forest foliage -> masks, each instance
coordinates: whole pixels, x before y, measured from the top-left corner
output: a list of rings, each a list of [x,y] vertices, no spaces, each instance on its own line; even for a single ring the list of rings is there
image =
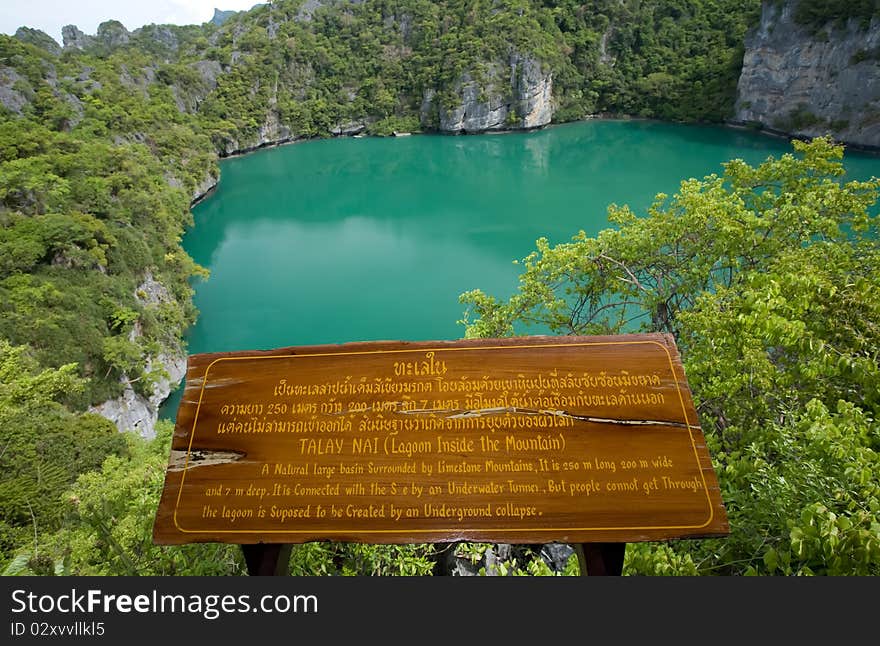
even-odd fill
[[[809,143],[793,142],[795,151],[753,167],[738,159],[724,164],[724,173],[683,181],[675,196],[660,195],[643,218],[623,206],[609,206],[609,220],[617,225],[590,238],[581,231],[572,241],[551,247],[544,239],[524,261],[519,291],[504,303],[478,289],[461,296],[468,309],[467,332],[470,337],[502,337],[538,324],[557,334],[614,334],[637,331],[673,333],[677,341],[729,516],[731,536],[721,539],[677,543],[655,552],[647,543],[629,547],[628,560],[633,572],[660,573],[876,575],[880,570],[880,366],[880,293],[877,209],[880,181],[845,181],[841,148],[822,138]]]
[[[420,110],[428,91],[449,102],[463,73],[476,76],[516,56],[532,57],[552,72],[557,122],[599,114],[622,114],[685,121],[720,122],[731,114],[746,31],[757,22],[760,0],[602,0],[586,4],[565,0],[370,0],[360,3],[330,1],[306,13],[303,0],[280,0],[234,15],[221,25],[149,26],[131,33],[110,20],[79,48],[61,49],[33,29],[0,38],[0,565],[8,573],[167,574],[240,573],[240,554],[229,547],[160,548],[150,543],[149,533],[171,436],[166,424],[152,442],[123,434],[87,409],[130,389],[146,395],[163,375],[158,354],[184,352],[184,332],[195,320],[190,279],[204,273],[181,248],[182,233],[193,223],[189,204],[218,177],[217,157],[259,145],[268,131],[294,139],[328,136],[341,125],[361,120],[372,135],[431,127]],[[732,523],[743,529],[725,542],[631,548],[627,566],[633,573],[748,572],[877,573],[877,302],[875,223],[866,211],[876,198],[876,186],[840,184],[839,150],[826,142],[754,169],[732,160],[723,176],[689,181],[671,201],[661,199],[644,219],[616,206],[611,213],[614,229],[552,249],[543,244],[526,262],[522,292],[507,304],[476,293],[464,297],[473,310],[469,334],[507,334],[515,323],[542,321],[560,333],[618,330],[633,312],[648,312],[644,328],[673,331],[680,341],[730,508]],[[431,546],[375,547],[317,543],[293,551],[292,570],[298,573],[429,574],[436,556]],[[588,316],[598,302],[613,294],[631,303],[616,320]],[[545,573],[538,561],[520,561],[510,572]],[[802,2],[817,17],[833,3]]]
[[[795,21],[813,30],[817,31],[830,25],[833,28],[845,28],[850,21],[854,21],[861,28],[867,28],[872,19],[880,18],[880,2],[876,0],[800,0],[795,8],[794,15]]]

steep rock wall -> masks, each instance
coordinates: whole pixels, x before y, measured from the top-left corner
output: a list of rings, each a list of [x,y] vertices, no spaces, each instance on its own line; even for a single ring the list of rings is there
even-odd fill
[[[509,129],[531,129],[547,125],[552,119],[554,108],[552,98],[552,73],[543,69],[540,63],[532,58],[514,55],[505,64],[495,63],[488,66],[488,72],[482,75],[464,73],[453,89],[456,100],[453,105],[445,104],[433,90],[425,94],[421,110],[421,122],[429,127],[436,109],[437,126],[442,133],[473,133]]]
[[[808,137],[829,135],[844,143],[870,148],[880,147],[880,20],[874,18],[867,27],[859,21],[851,20],[842,27],[832,23],[813,31],[795,21],[796,0],[781,2],[764,0],[760,24],[746,37],[743,67],[739,82],[734,122],[757,124],[785,134]]]
[[[183,349],[169,346],[147,359],[146,373],[155,372],[155,377],[148,394],[142,394],[136,391],[126,375],[122,375],[123,394],[118,397],[89,408],[90,412],[97,413],[113,422],[119,430],[135,432],[146,438],[156,437],[155,427],[158,420],[159,408],[163,402],[182,380],[186,372],[187,356]],[[139,303],[146,308],[157,307],[173,298],[165,286],[154,278],[152,273],[148,271],[136,289],[135,296]],[[143,333],[137,324],[130,334],[132,341]]]

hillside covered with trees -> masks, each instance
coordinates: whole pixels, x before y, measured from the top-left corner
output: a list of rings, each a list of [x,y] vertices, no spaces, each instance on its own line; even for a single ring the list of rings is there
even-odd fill
[[[463,82],[491,87],[499,69],[527,61],[552,80],[554,122],[602,114],[623,114],[672,120],[721,122],[732,113],[746,32],[757,20],[760,2],[658,0],[635,2],[367,0],[362,3],[331,2],[307,11],[303,0],[282,0],[204,26],[149,26],[130,32],[116,21],[103,23],[94,37],[67,29],[64,48],[33,29],[0,38],[0,567],[8,573],[141,574],[232,574],[243,569],[237,548],[213,545],[161,548],[151,545],[150,530],[167,460],[170,427],[160,422],[155,440],[117,432],[116,426],[88,409],[130,391],[146,399],[168,375],[165,358],[184,355],[183,334],[196,318],[189,279],[204,273],[180,247],[193,202],[217,180],[217,158],[269,143],[361,131],[375,135],[437,128],[439,113],[461,100]],[[628,550],[629,573],[772,573],[877,574],[880,567],[878,377],[878,294],[875,204],[880,184],[842,182],[841,149],[821,140],[755,169],[733,160],[723,176],[688,181],[672,199],[661,198],[646,218],[612,208],[613,230],[551,249],[544,244],[526,261],[520,294],[505,304],[479,292],[465,295],[471,336],[509,335],[515,322],[537,321],[561,333],[617,333],[623,319],[592,316],[607,299],[620,298],[651,311],[643,329],[676,333],[736,531],[730,540],[671,546],[639,545]],[[293,552],[293,573],[427,574],[435,569],[433,546],[373,547],[329,543],[303,546]],[[542,559],[520,554],[511,572],[548,573]]]

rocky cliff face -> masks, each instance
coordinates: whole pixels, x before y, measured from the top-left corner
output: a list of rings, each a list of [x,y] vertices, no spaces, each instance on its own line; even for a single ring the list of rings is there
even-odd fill
[[[469,133],[510,129],[531,129],[547,125],[553,117],[552,88],[552,74],[532,58],[515,55],[505,64],[494,63],[488,67],[488,72],[477,78],[475,74],[465,73],[456,84],[453,90],[456,100],[452,106],[441,100],[433,90],[425,94],[421,109],[421,122],[429,127],[436,113],[438,130],[448,133]]]
[[[178,111],[196,116],[224,80],[224,76],[246,70],[233,80],[232,88],[254,99],[239,116],[248,127],[232,128],[213,139],[214,150],[219,158],[296,140],[306,135],[286,119],[291,98],[304,102],[309,87],[315,83],[315,74],[307,60],[282,69],[271,87],[264,78],[253,74],[252,55],[236,42],[247,30],[235,20],[209,37],[211,44],[229,49],[229,58],[193,58],[193,44],[184,32],[168,25],[151,25],[129,32],[119,21],[101,23],[95,35],[87,35],[72,24],[63,28],[63,48],[73,58],[79,50],[100,57],[121,49],[143,47],[157,57],[141,67],[132,58],[118,69],[120,85],[131,93],[147,98],[153,85],[167,86]],[[451,89],[426,91],[421,117],[426,128],[449,133],[474,133],[497,130],[533,129],[549,124],[554,112],[552,72],[533,57],[514,53],[497,60],[476,65],[471,73],[462,75]],[[121,431],[130,431],[153,438],[160,405],[185,374],[187,354],[170,343],[149,357],[146,373],[162,374],[148,384],[130,382],[128,375],[121,375],[121,396],[94,406],[91,410],[113,421]],[[14,113],[21,113],[28,99],[17,90],[20,77],[14,69],[0,65],[0,103]],[[335,136],[353,136],[366,130],[377,118],[369,115],[342,114],[327,129]],[[150,273],[136,290],[145,309],[169,300],[172,296]],[[198,201],[218,183],[217,167],[212,166],[196,186],[186,185],[193,203]],[[98,80],[91,78],[95,68],[84,66],[76,78],[65,79],[87,94],[102,88]],[[311,12],[323,4],[323,0],[308,0],[289,20],[308,21]],[[274,14],[263,16],[267,38],[274,39],[280,18]],[[148,142],[143,132],[116,133],[115,142]],[[396,18],[404,41],[409,37],[412,19],[406,15]],[[45,48],[53,45],[36,34],[22,32],[21,37],[42,42]],[[169,173],[164,178],[174,187],[183,187],[185,182]],[[344,87],[350,102],[357,101],[356,87]],[[166,67],[163,62],[176,61],[181,52],[188,52],[179,64]],[[405,55],[406,46],[387,55]],[[81,106],[75,112],[81,118],[83,110]],[[55,55],[63,49],[55,44]]]
[[[82,50],[91,46],[95,40],[94,37],[87,35],[74,25],[67,25],[62,28],[63,45],[65,50],[78,49]]]
[[[149,373],[155,371],[159,376],[155,380],[147,396],[136,391],[126,375],[122,375],[123,393],[120,397],[103,402],[89,409],[113,422],[119,430],[135,432],[146,438],[152,438],[156,436],[155,426],[158,420],[159,407],[183,378],[186,372],[187,354],[181,349],[166,348],[148,360],[145,372]],[[156,307],[173,299],[166,287],[157,281],[149,271],[135,291],[136,299],[146,308]],[[137,325],[131,333],[132,340],[142,333]]]
[[[24,94],[17,88],[19,83],[23,80],[21,75],[18,74],[15,69],[0,65],[0,106],[17,115],[21,115],[24,108],[28,104],[28,100]]]
[[[755,123],[790,135],[811,137],[829,134],[843,143],[867,147],[880,147],[880,20],[874,18],[868,27],[853,19],[843,27],[830,24],[814,33],[794,20],[796,1],[777,2],[764,0],[760,24],[746,39],[743,67],[738,87],[735,121],[741,123]]]
[[[156,434],[155,426],[158,420],[159,408],[172,391],[182,380],[186,370],[186,355],[176,355],[158,354],[156,361],[168,376],[160,379],[152,392],[148,397],[136,392],[130,384],[126,383],[123,393],[120,397],[103,402],[99,405],[90,408],[89,412],[97,413],[114,423],[120,431],[134,432],[148,439],[152,439]]]
[[[237,11],[231,10],[221,10],[215,7],[213,16],[210,21],[212,23],[217,26],[220,26],[237,13]]]
[[[27,27],[19,27],[13,37],[23,42],[28,43],[43,49],[54,56],[60,55],[62,50],[58,43],[52,37],[40,30]]]
[[[258,131],[250,136],[230,138],[223,143],[223,147],[219,153],[222,158],[254,151],[260,148],[291,142],[296,139],[290,127],[282,123],[275,109],[270,109]]]

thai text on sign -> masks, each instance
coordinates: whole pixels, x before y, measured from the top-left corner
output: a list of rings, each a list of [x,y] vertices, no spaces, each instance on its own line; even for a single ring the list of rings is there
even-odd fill
[[[320,540],[384,543],[414,543],[461,540],[509,542],[627,542],[728,534],[727,518],[677,349],[670,335],[625,335],[609,337],[535,337],[447,342],[376,342],[191,356],[153,536],[156,543],[217,542],[246,543],[297,543]]]

